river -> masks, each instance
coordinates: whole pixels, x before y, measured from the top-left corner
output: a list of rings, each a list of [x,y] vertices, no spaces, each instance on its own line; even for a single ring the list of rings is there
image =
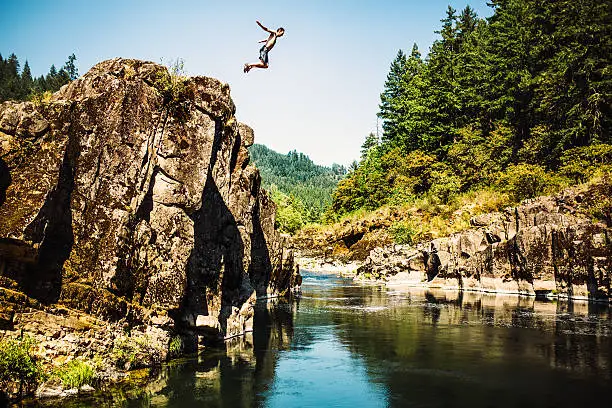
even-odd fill
[[[226,351],[207,351],[196,357],[176,361],[163,368],[154,380],[141,388],[106,391],[90,398],[62,402],[62,406],[73,407],[105,406],[130,407],[496,407],[579,407],[609,403],[612,386],[612,313],[607,305],[582,302],[566,302],[515,296],[412,289],[401,290],[376,286],[357,286],[349,279],[303,271],[302,297],[292,302],[257,303],[254,334],[228,343]]]

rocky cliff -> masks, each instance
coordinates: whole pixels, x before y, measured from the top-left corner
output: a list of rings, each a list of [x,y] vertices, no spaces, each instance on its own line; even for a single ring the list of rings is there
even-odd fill
[[[381,281],[398,284],[484,291],[553,295],[574,298],[609,300],[612,274],[612,225],[609,208],[612,186],[608,180],[584,187],[569,189],[555,196],[530,200],[500,212],[473,217],[471,229],[414,246],[391,245],[373,250],[357,273],[357,279]],[[594,211],[599,213],[601,221],[593,220]]]
[[[257,297],[286,295],[301,282],[292,255],[274,229],[275,206],[261,188],[258,170],[250,164],[247,147],[253,143],[253,130],[237,121],[228,85],[207,77],[181,78],[170,75],[165,68],[154,63],[116,58],[98,64],[82,77],[64,87],[48,101],[18,103],[6,102],[0,105],[0,324],[8,333],[22,329],[35,333],[44,347],[51,347],[76,330],[107,331],[113,323],[138,329],[165,344],[174,332],[196,339],[229,337],[252,329],[253,303]],[[87,345],[92,348],[108,348],[112,342],[97,335]]]

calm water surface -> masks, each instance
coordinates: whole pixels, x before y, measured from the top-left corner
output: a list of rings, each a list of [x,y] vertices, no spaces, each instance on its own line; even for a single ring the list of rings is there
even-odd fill
[[[291,303],[257,304],[254,336],[228,344],[228,351],[206,352],[198,357],[174,363],[162,370],[155,381],[140,389],[108,391],[88,400],[65,401],[61,406],[182,407],[570,407],[581,407],[596,403],[609,405],[612,388],[612,315],[608,306],[584,303],[547,302],[523,297],[418,290],[402,291],[373,286],[358,286],[345,278],[304,272],[303,297]]]

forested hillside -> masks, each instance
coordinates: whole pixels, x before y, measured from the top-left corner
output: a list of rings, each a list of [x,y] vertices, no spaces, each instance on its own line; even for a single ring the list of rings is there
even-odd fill
[[[507,195],[509,200],[515,201],[553,191],[570,184],[585,181],[612,162],[612,2],[596,0],[553,0],[544,2],[532,0],[491,0],[494,14],[488,19],[479,18],[469,6],[459,13],[449,6],[435,41],[425,59],[415,44],[408,54],[400,50],[391,65],[381,99],[379,116],[383,121],[384,134],[380,140],[370,134],[364,143],[362,159],[339,184],[334,194],[331,214],[340,215],[360,209],[374,209],[386,204],[407,203],[425,197],[431,201],[444,204],[469,191],[488,189]]]
[[[346,172],[345,167],[335,164],[330,167],[317,165],[307,156],[302,153],[292,151],[285,155],[276,152],[263,145],[255,144],[249,148],[252,160],[258,168],[262,177],[264,187],[270,191],[274,200],[278,206],[277,222],[282,230],[292,232],[298,229],[306,223],[319,221],[322,215],[331,202],[331,195],[339,180]]]
[[[40,97],[45,92],[55,92],[63,85],[78,77],[78,70],[75,64],[76,58],[74,54],[70,55],[63,67],[58,70],[55,65],[51,65],[48,75],[33,77],[30,69],[29,62],[26,60],[22,68],[17,56],[13,53],[5,60],[0,53],[0,101],[11,100],[25,100]]]

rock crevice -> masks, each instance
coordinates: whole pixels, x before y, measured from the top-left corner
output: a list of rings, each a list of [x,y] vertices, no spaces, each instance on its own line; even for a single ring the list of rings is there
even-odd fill
[[[0,299],[7,299],[6,290],[16,290],[40,302],[42,309],[57,304],[112,322],[124,320],[150,327],[163,316],[163,328],[196,336],[205,331],[219,338],[240,334],[252,327],[252,304],[256,297],[285,295],[299,285],[300,279],[291,254],[274,228],[275,206],[263,191],[258,171],[249,162],[247,147],[254,140],[251,128],[237,121],[228,86],[212,78],[199,77],[180,79],[179,110],[169,105],[162,82],[170,75],[164,67],[148,62],[115,58],[99,64],[52,96],[51,101],[38,104],[5,102],[0,107]],[[6,325],[14,328],[19,305],[6,303],[13,314]]]
[[[594,221],[585,214],[575,210],[582,201],[582,195],[595,192],[570,189],[556,196],[536,198],[501,212],[481,215],[471,218],[472,229],[461,232],[414,246],[395,245],[374,249],[357,272],[357,279],[383,281],[393,284],[403,284],[458,289],[516,293],[530,295],[553,295],[573,298],[609,300],[611,296],[610,285],[612,276],[612,230],[606,223]],[[596,190],[604,187],[609,190],[609,184],[586,187]]]

